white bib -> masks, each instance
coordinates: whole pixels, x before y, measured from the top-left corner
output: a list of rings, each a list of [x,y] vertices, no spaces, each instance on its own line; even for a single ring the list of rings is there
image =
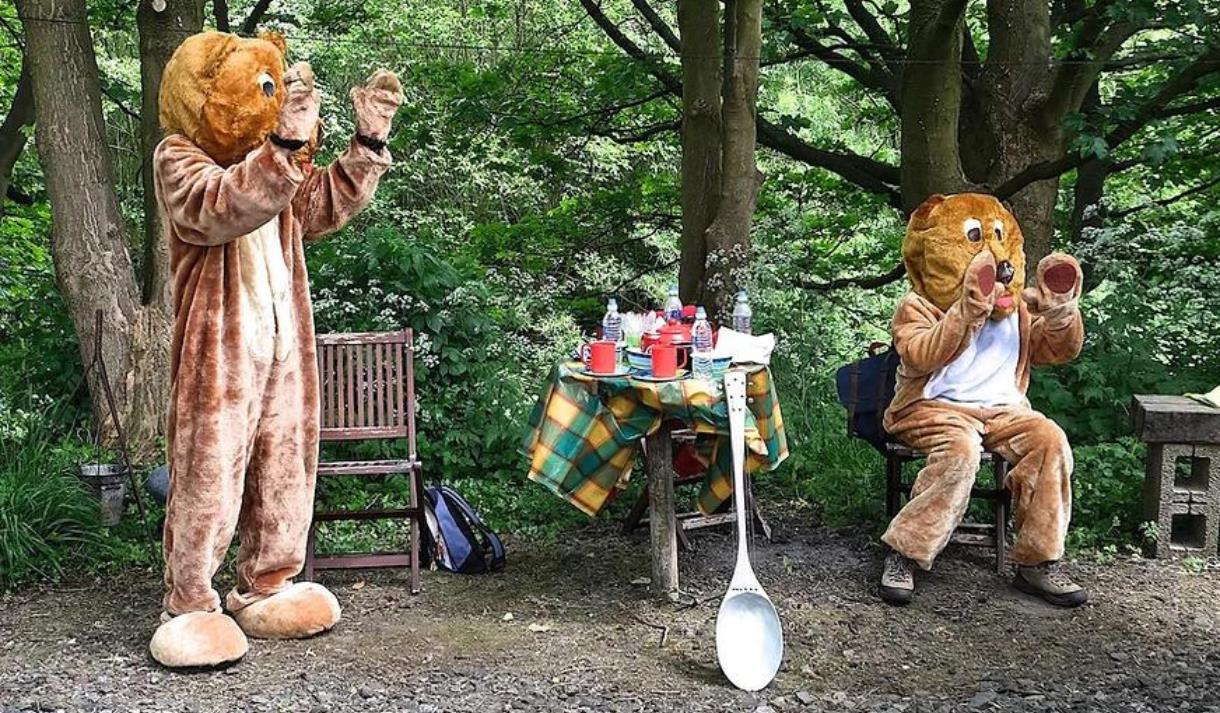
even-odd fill
[[[1025,399],[1016,386],[1016,373],[1020,351],[1019,318],[1016,312],[1007,318],[999,321],[988,319],[976,333],[971,343],[955,360],[933,373],[924,387],[923,398],[979,406],[996,406],[1021,404]]]
[[[247,306],[245,311],[248,318],[244,325],[248,344],[255,355],[266,358],[273,351],[275,358],[282,362],[292,352],[294,341],[288,333],[292,328],[291,280],[283,257],[277,217],[252,232],[240,239],[239,250],[241,265],[242,297]]]

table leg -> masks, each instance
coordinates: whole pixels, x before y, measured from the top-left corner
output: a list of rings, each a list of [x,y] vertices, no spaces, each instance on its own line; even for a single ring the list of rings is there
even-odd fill
[[[672,468],[672,438],[669,426],[664,422],[655,434],[646,437],[646,467],[650,509],[649,520],[652,561],[652,587],[655,592],[665,597],[678,590],[679,580],[678,574],[676,520],[674,505],[674,474]]]

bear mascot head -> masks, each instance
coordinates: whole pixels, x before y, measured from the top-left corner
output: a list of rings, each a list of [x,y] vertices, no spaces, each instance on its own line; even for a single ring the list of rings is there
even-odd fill
[[[943,311],[959,299],[968,272],[974,267],[983,293],[990,293],[998,281],[1003,291],[996,296],[990,318],[1003,319],[1016,312],[1026,284],[1026,263],[1023,234],[1017,220],[1004,204],[993,196],[973,192],[946,196],[938,194],[930,197],[911,214],[903,244],[903,259],[913,291]],[[1064,256],[1056,255],[1054,260],[1046,261],[1039,265],[1039,283],[1055,294],[1072,293],[1079,298],[1078,265]],[[1024,295],[1027,302],[1039,295],[1032,290]]]
[[[313,85],[313,76],[308,64],[302,63],[286,68],[286,45],[283,37],[275,33],[264,33],[257,38],[244,38],[225,33],[203,32],[185,40],[168,62],[164,71],[159,99],[159,121],[166,134],[183,134],[222,166],[232,165],[265,142],[278,124],[288,85],[296,81]],[[298,160],[309,161],[321,143],[321,121],[314,128],[311,140],[297,154]]]

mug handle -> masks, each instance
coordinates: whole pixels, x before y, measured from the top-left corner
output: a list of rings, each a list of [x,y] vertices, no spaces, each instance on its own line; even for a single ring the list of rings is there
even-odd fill
[[[680,360],[676,367],[679,369],[683,369],[687,367],[688,358],[689,354],[689,350],[681,349],[675,349],[676,353],[680,356]]]
[[[580,349],[581,361],[587,367],[589,366],[592,354],[591,345],[588,343],[583,343]]]

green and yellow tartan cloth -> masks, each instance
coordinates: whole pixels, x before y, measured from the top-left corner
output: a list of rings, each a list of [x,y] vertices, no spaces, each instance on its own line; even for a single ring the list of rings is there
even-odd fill
[[[635,460],[639,439],[656,431],[664,419],[681,421],[696,432],[699,457],[708,467],[696,504],[705,515],[716,511],[733,493],[732,459],[727,408],[722,391],[703,379],[690,379],[653,383],[625,377],[596,378],[582,374],[580,361],[557,363],[532,412],[522,451],[530,458],[529,478],[540,483],[591,517],[598,514],[616,491],[626,489]],[[781,412],[768,367],[756,366],[747,369],[748,410],[746,424],[747,472],[774,469],[789,455]]]

